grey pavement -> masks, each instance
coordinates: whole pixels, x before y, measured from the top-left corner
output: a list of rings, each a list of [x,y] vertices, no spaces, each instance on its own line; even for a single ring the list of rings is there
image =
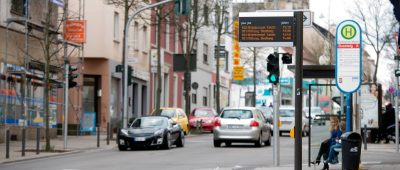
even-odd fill
[[[97,136],[68,136],[68,144],[66,149],[64,149],[64,142],[62,136],[51,140],[51,145],[57,152],[50,153],[42,152],[37,155],[34,151],[36,147],[36,141],[32,140],[27,142],[26,148],[29,150],[23,158],[21,155],[21,141],[12,141],[11,146],[10,159],[5,159],[5,143],[0,143],[0,164],[36,159],[48,157],[60,156],[61,155],[92,151],[94,152],[116,148],[115,140],[110,140],[110,144],[107,146],[106,136],[102,135],[100,138],[100,148],[97,147]],[[369,160],[369,162],[362,162],[361,166],[363,170],[400,170],[400,154],[395,152],[395,146],[392,142],[391,144],[368,144],[368,150],[362,150],[362,156],[361,161],[365,160]],[[287,164],[276,167],[272,166],[268,167],[257,167],[251,169],[260,170],[290,170],[294,169],[294,164]],[[303,164],[302,169],[307,170],[312,170],[321,169],[323,165],[307,167],[309,166],[307,164]],[[330,165],[330,170],[341,170],[341,164]],[[247,169],[239,167],[226,167],[212,168],[221,170],[226,169]],[[43,139],[40,142],[40,148],[43,148],[45,143]],[[189,135],[188,139],[193,137],[196,135]],[[303,157],[303,163],[304,163],[307,158]],[[377,160],[376,162],[372,162],[371,160]],[[285,159],[282,156],[281,159]],[[375,158],[377,159],[370,159]]]

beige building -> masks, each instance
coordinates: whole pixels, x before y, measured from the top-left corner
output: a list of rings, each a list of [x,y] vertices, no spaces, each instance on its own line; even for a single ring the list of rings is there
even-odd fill
[[[113,4],[109,4],[105,1],[86,1],[85,4],[79,4],[80,1],[70,1],[69,11],[71,19],[77,19],[76,16],[81,16],[81,19],[86,20],[86,43],[83,44],[82,56],[72,56],[71,61],[79,66],[80,72],[78,87],[70,90],[70,101],[69,122],[70,126],[80,125],[82,130],[90,131],[90,129],[84,129],[82,122],[89,121],[99,125],[103,131],[109,122],[114,127],[121,124],[123,103],[122,98],[122,73],[116,71],[116,66],[122,64],[122,60],[124,20],[124,9]],[[150,26],[142,19],[135,19],[130,27],[128,43],[128,64],[132,67],[134,71],[132,75],[133,84],[128,87],[128,118],[139,116],[148,112],[149,102],[148,94],[149,70],[149,48]],[[80,8],[84,9],[82,15],[75,15]],[[142,15],[145,17],[149,15],[146,10]],[[95,120],[92,119],[94,114]]]

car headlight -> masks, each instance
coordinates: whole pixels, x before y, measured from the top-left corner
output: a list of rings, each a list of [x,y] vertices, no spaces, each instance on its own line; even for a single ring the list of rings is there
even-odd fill
[[[128,136],[128,130],[124,129],[121,129],[121,133],[124,135]]]
[[[163,132],[165,132],[161,129],[162,130],[159,130],[155,132],[154,133],[155,136],[163,136]]]
[[[208,120],[209,121],[205,122],[209,124],[212,123],[212,120]]]

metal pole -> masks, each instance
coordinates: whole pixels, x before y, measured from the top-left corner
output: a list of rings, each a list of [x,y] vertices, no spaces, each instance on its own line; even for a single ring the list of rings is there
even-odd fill
[[[345,109],[344,102],[345,104],[344,99],[344,93],[340,92],[340,96],[341,100],[340,102],[341,106],[340,105],[341,110],[339,116],[339,123],[341,120],[341,114],[342,116],[345,112]],[[332,113],[330,114],[334,114],[335,113]],[[333,110],[331,111],[333,112]]]
[[[25,155],[25,148],[26,134],[26,130],[24,126],[22,129],[22,147],[21,156],[24,157]]]
[[[99,149],[100,145],[100,129],[98,124],[96,128],[97,132],[97,146]]]
[[[273,108],[274,112],[274,116],[273,125],[274,123],[273,131],[274,137],[273,158],[274,166],[279,166],[280,164],[280,149],[279,140],[280,136],[279,129],[279,118],[280,114],[279,112],[280,102],[279,89],[279,84],[277,85],[272,85],[273,91],[273,101],[274,103]],[[278,0],[274,0],[273,2],[273,6],[274,10],[278,10]],[[274,48],[274,54],[278,53],[278,48]]]
[[[67,149],[68,131],[68,114],[69,100],[68,102],[69,96],[68,90],[69,86],[69,70],[68,51],[68,46],[66,41],[64,39],[64,55],[65,71],[65,75],[64,98],[64,121],[63,125],[64,133],[64,149]],[[66,21],[68,16],[68,0],[65,0],[64,11],[64,21]]]
[[[296,32],[295,30],[296,37],[295,41],[296,47],[296,56],[295,79],[295,87],[296,91],[295,102],[295,170],[301,170],[302,168],[302,135],[301,137],[302,129],[302,98],[303,94],[302,90],[303,70],[303,52],[302,54],[303,48],[303,12],[301,11],[297,11],[299,12],[295,12],[295,23]]]
[[[10,158],[9,157],[10,147],[10,131],[7,127],[6,132],[6,159]]]
[[[280,162],[279,156],[280,158],[279,145],[279,140],[280,136],[279,129],[279,115],[280,117],[279,108],[279,97],[278,88],[279,84],[277,85],[272,85],[273,89],[273,101],[274,103],[273,108],[274,112],[273,123],[273,136],[274,142],[273,153],[273,158],[274,166],[279,166]]]
[[[346,93],[346,132],[350,132],[352,128],[351,125],[352,125],[351,118],[351,100],[350,100],[352,93]]]
[[[395,140],[396,148],[396,152],[399,152],[399,116],[398,118],[399,112],[399,108],[398,110],[399,106],[398,96],[399,88],[399,77],[396,76],[396,87],[395,104],[395,110],[394,108],[395,112]],[[399,61],[397,58],[397,69],[399,69]]]
[[[308,146],[308,167],[311,167],[311,118],[312,120],[311,115],[311,90],[312,84],[309,84],[309,91],[308,106],[309,110],[308,108],[309,113],[308,115],[309,125]]]
[[[159,2],[150,5],[144,6],[146,7],[141,8],[136,11],[130,16],[129,17],[127,23],[125,27],[125,35],[124,39],[125,45],[124,60],[127,61],[128,51],[128,41],[130,24],[134,17],[142,11],[151,8],[156,7],[169,2],[173,2],[175,0],[167,0]],[[124,62],[124,79],[123,88],[125,92],[123,94],[123,127],[126,128],[127,126],[127,93],[126,93],[128,85],[127,80],[128,69],[127,62]]]
[[[40,140],[40,129],[38,126],[37,131],[36,135],[37,133],[36,138],[36,154],[39,154]]]
[[[109,145],[110,139],[110,124],[108,121],[107,126],[107,145]]]
[[[363,129],[364,135],[364,139],[363,137],[364,141],[363,139],[364,145],[364,150],[367,150],[367,141],[368,133],[367,126],[368,125],[364,124],[364,131]]]

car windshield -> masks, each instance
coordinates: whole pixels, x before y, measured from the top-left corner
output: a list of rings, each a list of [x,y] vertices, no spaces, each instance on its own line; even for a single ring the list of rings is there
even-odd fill
[[[265,118],[266,117],[271,117],[272,115],[272,109],[265,107],[259,107],[258,109],[261,111]]]
[[[208,110],[204,110],[199,109],[195,110],[194,115],[194,116],[205,117],[209,117],[213,116],[212,112]]]
[[[280,117],[294,117],[294,110],[290,109],[281,109],[280,112]]]
[[[147,128],[166,127],[167,125],[166,119],[165,119],[158,117],[143,117],[135,120],[131,125],[132,128]]]
[[[161,111],[162,112],[158,115],[164,116],[168,116],[167,117],[171,118],[175,117],[175,110],[164,109],[159,111]]]
[[[253,118],[252,112],[249,110],[224,110],[222,114],[221,113],[221,118],[231,118],[244,119],[248,119]]]

